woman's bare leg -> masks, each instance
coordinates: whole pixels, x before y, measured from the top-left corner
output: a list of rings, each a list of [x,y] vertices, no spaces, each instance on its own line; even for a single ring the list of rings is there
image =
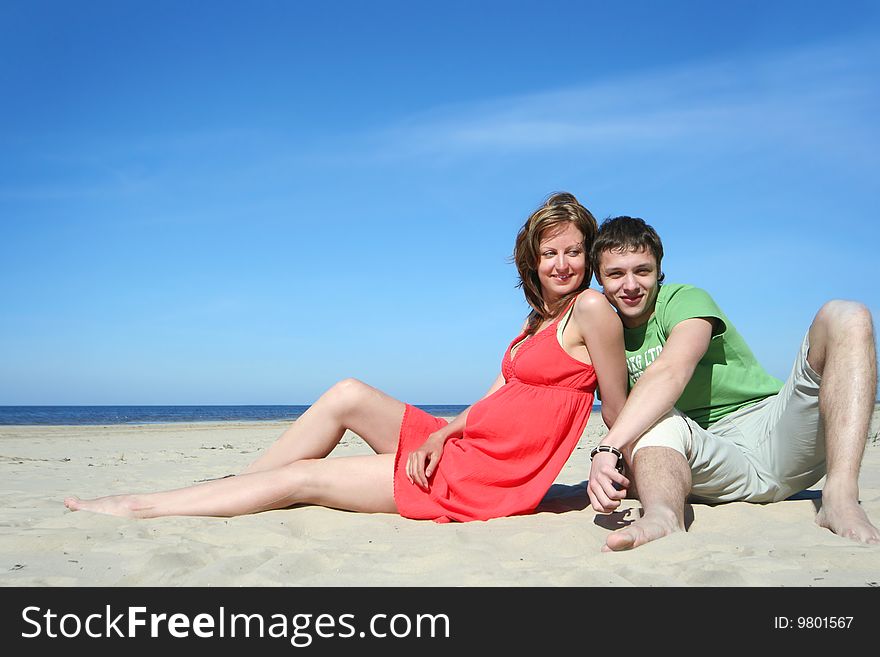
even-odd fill
[[[285,508],[295,504],[313,504],[354,511],[393,513],[397,511],[393,496],[393,454],[372,455],[296,461],[277,468],[211,481],[180,489],[146,494],[118,495],[87,500],[72,497],[65,500],[65,505],[73,511],[84,510],[120,516],[146,518],[166,516],[210,516],[229,517],[273,509]]]
[[[377,454],[393,454],[396,450],[405,404],[356,379],[345,379],[331,387],[260,456],[241,473],[245,474],[274,469],[302,459],[316,459],[326,457],[339,442],[346,429],[350,429],[364,439]]]

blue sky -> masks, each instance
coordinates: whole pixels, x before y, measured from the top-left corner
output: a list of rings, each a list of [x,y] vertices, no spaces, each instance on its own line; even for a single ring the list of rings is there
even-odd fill
[[[626,214],[644,217],[665,239],[667,281],[702,285],[713,294],[771,373],[784,377],[815,311],[829,298],[858,299],[880,313],[877,271],[880,141],[880,4],[873,2],[321,2],[2,2],[0,15],[0,404],[307,404],[339,378],[356,376],[410,403],[470,404],[497,376],[501,354],[527,312],[509,257],[522,220],[552,191],[572,191],[598,218]]]

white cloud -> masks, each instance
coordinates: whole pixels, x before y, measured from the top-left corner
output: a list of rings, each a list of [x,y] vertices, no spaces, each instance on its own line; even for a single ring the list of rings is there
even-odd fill
[[[362,153],[382,158],[474,155],[571,147],[624,148],[670,144],[685,149],[698,145],[739,146],[768,140],[796,147],[810,142],[849,155],[873,156],[874,149],[865,144],[865,130],[875,139],[877,135],[871,110],[879,104],[875,61],[880,61],[880,48],[872,42],[849,42],[775,53],[751,54],[745,57],[690,65],[671,70],[657,70],[571,88],[438,108],[364,137]]]

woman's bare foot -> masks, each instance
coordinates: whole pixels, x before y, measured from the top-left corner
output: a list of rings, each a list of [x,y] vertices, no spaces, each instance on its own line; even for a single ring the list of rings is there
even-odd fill
[[[115,495],[87,500],[83,500],[74,496],[66,498],[64,501],[65,506],[72,511],[78,511],[82,510],[86,511],[123,517],[142,517],[142,511],[136,501],[136,496],[130,495]]]

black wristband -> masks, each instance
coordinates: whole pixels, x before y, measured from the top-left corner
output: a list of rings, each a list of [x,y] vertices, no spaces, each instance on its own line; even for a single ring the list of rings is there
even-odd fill
[[[590,454],[591,462],[597,453],[606,452],[614,454],[617,458],[617,462],[615,468],[622,474],[624,470],[625,460],[621,451],[614,447],[609,445],[599,445],[591,450]]]

